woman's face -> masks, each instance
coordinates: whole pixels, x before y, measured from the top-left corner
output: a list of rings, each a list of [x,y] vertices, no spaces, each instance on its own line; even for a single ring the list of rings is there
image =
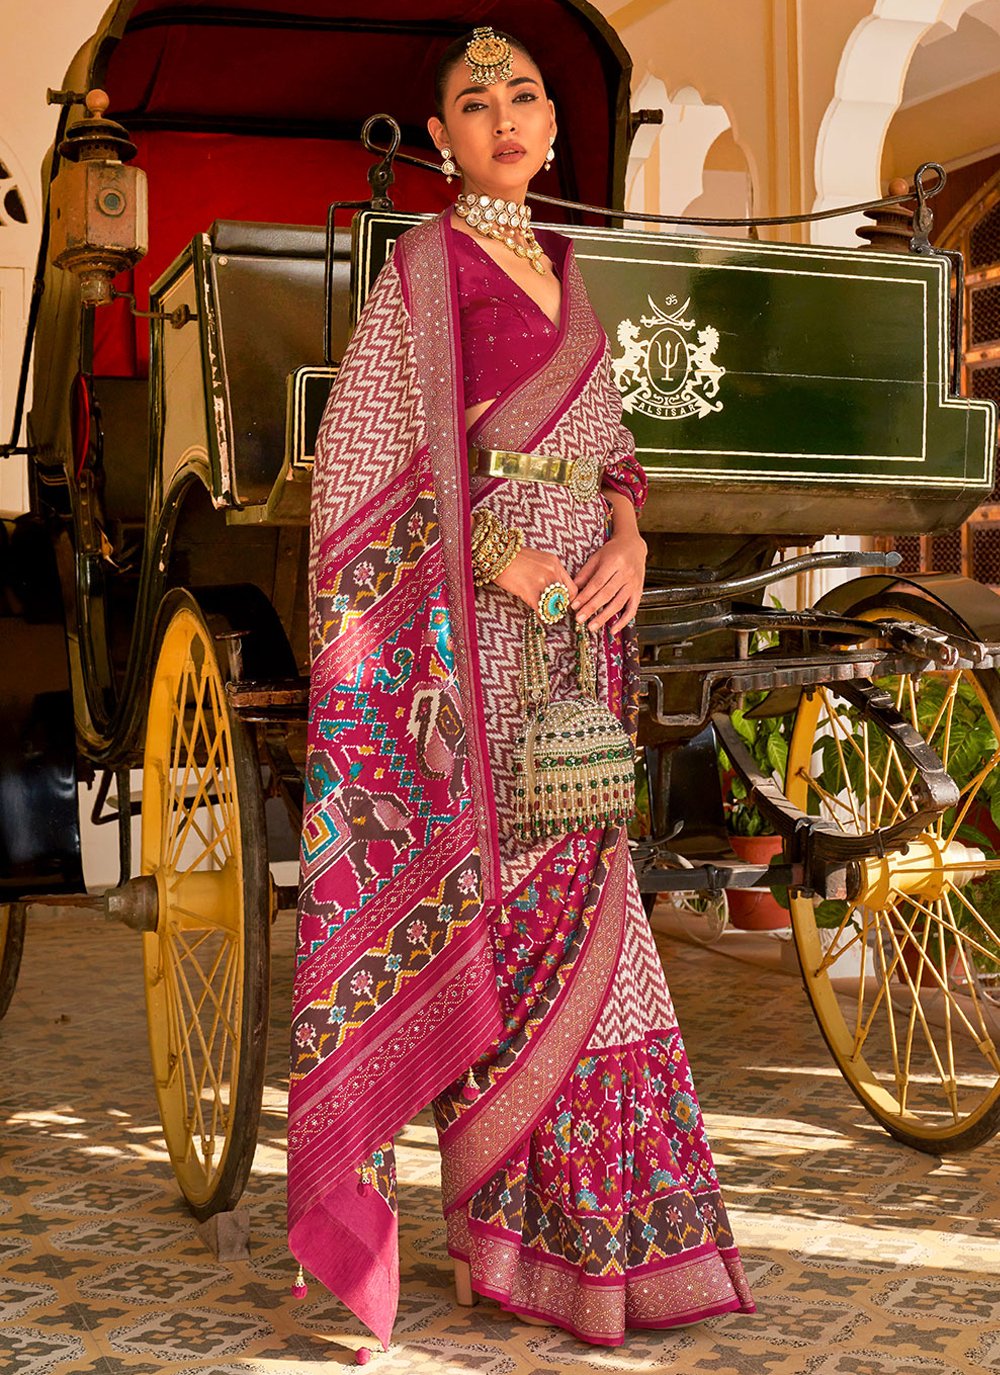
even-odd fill
[[[518,48],[512,48],[512,78],[483,87],[474,85],[464,59],[452,67],[445,86],[443,122],[432,116],[427,127],[437,148],[449,147],[462,175],[465,190],[522,202],[530,179],[540,170],[556,130],[554,106],[546,96],[540,72]]]

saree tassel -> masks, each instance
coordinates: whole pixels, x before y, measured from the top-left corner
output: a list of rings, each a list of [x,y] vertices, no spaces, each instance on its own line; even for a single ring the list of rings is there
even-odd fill
[[[477,1085],[472,1067],[468,1071],[465,1084],[461,1091],[461,1095],[464,1100],[471,1102],[476,1100],[479,1095],[479,1089]]]
[[[290,1292],[293,1298],[300,1301],[306,1297],[308,1291],[302,1266],[300,1265],[298,1269],[297,1275]]]
[[[373,1186],[370,1176],[368,1167],[363,1166],[360,1172],[357,1187],[358,1195],[365,1198],[370,1192]]]
[[[371,1350],[366,1347],[361,1347],[356,1350],[355,1360],[357,1364],[362,1365],[366,1364],[371,1360],[372,1354]]]

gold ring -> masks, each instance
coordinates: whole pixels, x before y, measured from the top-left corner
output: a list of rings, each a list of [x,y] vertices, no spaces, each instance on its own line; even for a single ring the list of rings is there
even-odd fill
[[[545,587],[539,597],[537,608],[538,617],[545,624],[555,624],[565,616],[569,608],[569,588],[560,582],[553,582]]]

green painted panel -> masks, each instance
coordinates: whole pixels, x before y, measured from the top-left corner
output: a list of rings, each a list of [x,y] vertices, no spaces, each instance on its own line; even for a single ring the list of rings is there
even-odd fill
[[[956,522],[957,502],[971,509],[992,487],[997,414],[991,403],[948,397],[947,264],[942,258],[612,230],[573,229],[574,249],[594,305],[611,342],[612,365],[636,448],[655,486],[718,483],[799,490],[899,492],[940,499]],[[395,239],[416,218],[362,213],[355,224],[356,293],[360,301]],[[839,525],[831,511],[830,529],[867,528],[856,516]],[[884,517],[873,529],[892,529],[892,521]]]

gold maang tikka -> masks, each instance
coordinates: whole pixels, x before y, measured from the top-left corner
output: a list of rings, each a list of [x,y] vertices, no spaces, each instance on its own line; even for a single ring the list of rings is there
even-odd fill
[[[466,47],[464,59],[470,68],[473,84],[488,86],[499,80],[506,81],[512,78],[512,49],[508,41],[495,33],[491,26],[476,27]]]

